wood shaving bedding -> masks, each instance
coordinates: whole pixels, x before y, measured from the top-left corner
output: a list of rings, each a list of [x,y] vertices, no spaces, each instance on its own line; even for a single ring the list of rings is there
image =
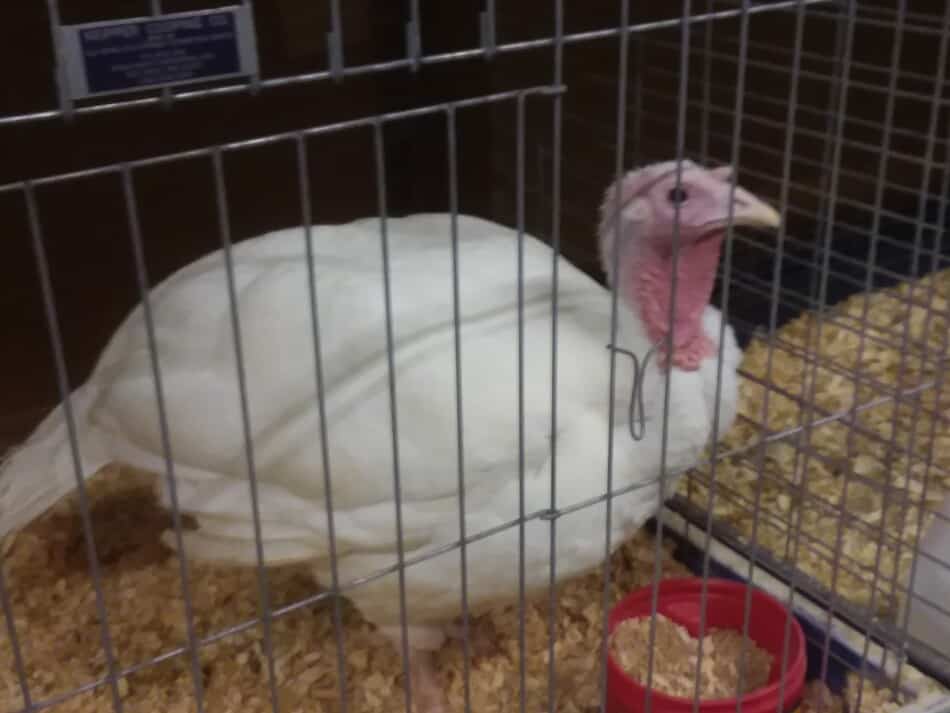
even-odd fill
[[[692,699],[695,692],[695,681],[698,669],[700,676],[699,698],[704,699],[734,698],[739,690],[743,637],[741,632],[727,629],[710,629],[703,638],[702,664],[699,660],[699,639],[690,635],[684,627],[658,613],[656,624],[655,648],[652,683],[654,690],[674,696]],[[615,662],[631,677],[645,685],[648,677],[649,665],[650,616],[620,621],[611,636],[610,645]],[[746,649],[745,671],[742,677],[742,694],[762,687],[767,684],[773,656],[750,641]]]
[[[34,701],[63,695],[108,673],[75,495],[7,541],[3,567]],[[150,476],[129,470],[104,472],[89,482],[96,542],[102,565],[102,582],[109,629],[120,668],[129,668],[187,644],[178,559],[159,543],[159,534],[171,521],[151,499]],[[278,618],[272,623],[280,713],[335,713],[340,710],[332,603],[326,602]],[[556,657],[556,710],[565,713],[586,713],[599,705],[602,579],[599,572],[561,584],[558,590]],[[268,713],[273,709],[261,628],[253,626],[201,648],[199,671],[208,713]],[[403,711],[402,663],[390,644],[347,603],[342,603],[349,712]],[[497,653],[471,661],[471,704],[480,713],[508,713],[519,706],[518,604],[478,618],[471,625],[495,638]],[[257,570],[194,564],[189,565],[197,637],[207,637],[257,616]],[[184,653],[129,675],[119,687],[126,713],[183,713],[196,710],[190,657]],[[526,606],[527,700],[531,710],[548,710],[548,617],[546,596]],[[653,581],[655,540],[645,531],[620,548],[612,560],[611,602]],[[269,571],[268,582],[273,607],[286,606],[318,593],[305,567],[288,567]],[[463,656],[461,644],[449,643],[439,652],[438,662],[452,711],[464,711]],[[23,706],[8,639],[0,633],[0,711],[13,711]],[[111,689],[107,685],[71,698],[53,709],[57,713],[111,712]],[[671,544],[665,543],[662,576],[687,576],[688,570],[670,557]]]
[[[820,325],[815,314],[804,314],[777,331],[769,374],[769,345],[764,339],[755,339],[745,352],[742,368],[751,377],[740,380],[739,420],[718,446],[718,453],[742,452],[719,460],[715,467],[716,496],[713,505],[715,518],[732,526],[747,544],[752,536],[757,488],[761,488],[756,544],[857,606],[873,608],[876,615],[893,618],[903,604],[917,534],[921,499],[926,491],[925,528],[950,485],[950,399],[939,387],[945,368],[950,298],[950,269],[908,284],[871,294],[865,318],[864,295],[857,295],[830,309]],[[708,508],[710,469],[707,465],[681,481],[680,493],[705,512]],[[763,426],[771,433],[788,433],[762,447]],[[849,411],[857,404],[862,406],[851,428]],[[807,423],[837,415],[833,420],[808,428]],[[900,400],[886,397],[900,387],[904,390]]]

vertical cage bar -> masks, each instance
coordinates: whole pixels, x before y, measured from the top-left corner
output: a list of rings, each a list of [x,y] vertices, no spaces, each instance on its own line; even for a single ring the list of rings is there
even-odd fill
[[[313,221],[308,167],[309,163],[305,136],[301,133],[296,135],[296,158],[307,267],[308,297],[311,319],[310,325],[313,339],[314,363],[321,449],[321,463],[323,471],[324,501],[326,506],[333,602],[333,623],[340,702],[340,713],[346,713],[349,709],[344,634],[340,588],[331,468],[326,412],[322,347],[320,334],[319,309],[313,247],[312,225]]]
[[[405,708],[407,712],[412,711],[412,685],[410,673],[410,649],[408,637],[406,587],[405,578],[406,574],[403,529],[400,457],[398,431],[397,394],[396,390],[391,289],[391,274],[389,250],[387,194],[384,138],[382,120],[377,120],[373,125],[373,137],[377,198],[380,222],[381,251],[383,270],[386,334],[389,402],[391,429],[391,445],[393,457],[393,478],[396,524],[398,568],[398,577],[401,641],[405,686],[404,692]]]
[[[204,713],[204,693],[197,637],[194,624],[194,608],[191,596],[190,576],[183,537],[174,461],[169,430],[158,347],[149,291],[150,284],[145,257],[132,169],[125,165],[121,168],[121,180],[128,224],[133,250],[133,258],[142,309],[156,398],[159,425],[177,553],[184,606],[187,647],[196,703],[197,713]]]
[[[639,166],[644,160],[644,153],[642,149],[643,99],[643,76],[645,64],[645,41],[641,33],[629,33],[634,44],[634,62],[635,68],[632,85],[633,91],[633,120],[631,129],[634,139],[630,159],[633,166]]]
[[[167,109],[171,107],[173,100],[173,93],[171,88],[166,86],[161,89],[162,104],[163,108]],[[150,11],[152,16],[157,18],[163,13],[162,0],[149,0]]]
[[[832,159],[834,145],[833,139],[836,99],[842,93],[843,69],[841,62],[832,62],[831,73],[828,79],[828,99],[826,104],[824,138],[822,144],[822,149],[820,186],[816,225],[816,234],[820,234],[827,227],[830,216],[828,212],[828,203],[830,196],[830,174],[828,167]],[[821,256],[816,243],[811,255],[812,267],[810,275],[809,294],[810,302],[815,303],[818,299]],[[845,25],[836,14],[823,15],[826,20],[835,22],[835,33],[833,57],[837,58],[841,57],[844,43]],[[810,327],[806,342],[811,346],[813,336]],[[840,5],[850,4],[856,0],[847,0]],[[822,17],[821,13],[816,13],[817,17]],[[840,6],[834,10],[840,11]]]
[[[329,60],[329,67],[335,81],[342,82],[345,65],[343,43],[343,27],[340,4],[340,0],[330,0],[331,30],[327,35],[327,40]]]
[[[789,209],[789,192],[796,128],[806,0],[799,0],[796,6],[795,37],[788,101],[786,109],[786,126],[783,155],[779,202],[781,220],[778,230],[776,249],[771,282],[769,320],[765,383],[771,383],[774,370],[775,343],[780,297],[782,269],[784,261],[787,232],[786,222]],[[767,443],[769,406],[772,389],[765,387],[761,412],[760,433],[756,456],[756,469],[760,474],[764,471]],[[792,617],[788,616],[784,627],[778,709],[784,711]],[[748,575],[750,581],[754,571],[758,552],[757,545],[759,517],[754,517],[750,542],[751,554]],[[758,477],[755,488],[754,514],[761,512],[761,502],[765,479]],[[790,595],[793,590],[790,582]]]
[[[651,713],[653,701],[653,677],[654,673],[659,587],[662,571],[663,551],[662,547],[666,491],[671,393],[671,382],[668,369],[664,378],[659,473],[659,485],[654,554],[654,569],[651,587],[651,596],[648,665],[645,700],[645,713]],[[691,0],[683,0],[680,22],[680,34],[679,81],[676,124],[675,189],[682,190],[682,165],[685,149],[689,79]],[[677,299],[679,257],[681,244],[681,204],[677,201],[674,206],[671,259],[671,292],[667,323],[673,325]],[[666,339],[666,357],[672,359],[673,353],[673,330],[670,329]]]
[[[118,687],[118,670],[103,592],[101,569],[92,525],[91,510],[83,473],[76,419],[72,404],[72,398],[65,358],[64,347],[40,218],[33,185],[29,181],[24,184],[24,192],[34,255],[43,299],[47,330],[53,353],[56,379],[66,423],[77,488],[86,551],[95,592],[95,606],[100,625],[100,640],[105,659],[114,713],[122,713],[124,706]]]
[[[735,196],[742,138],[749,26],[749,1],[743,0],[740,21],[740,43],[735,90],[730,165],[732,169],[724,251],[717,362],[711,442],[710,467],[703,552],[698,640],[697,674],[694,682],[693,713],[699,710],[701,691],[701,674],[707,621],[708,587],[713,517],[716,492],[716,473],[718,462],[720,415],[726,329],[729,315],[729,299],[733,264]],[[736,695],[736,711],[741,713],[743,697],[740,693],[746,671],[752,588],[751,564],[744,597],[743,624],[743,639],[740,645],[740,659]],[[756,532],[760,513],[757,508],[753,513],[753,536]],[[703,85],[708,92],[708,75]],[[760,498],[756,498],[756,509],[760,503]],[[707,31],[706,43],[711,41]],[[708,102],[708,94],[703,100]]]
[[[553,98],[552,141],[552,188],[551,192],[552,228],[551,236],[552,258],[551,334],[552,338],[551,367],[551,410],[550,443],[551,463],[550,484],[550,509],[552,513],[557,513],[557,446],[558,400],[557,395],[558,373],[558,344],[560,237],[562,138],[562,95],[559,91]],[[556,547],[557,529],[557,518],[553,516],[550,520],[549,540],[550,564],[549,568],[548,655],[548,705],[550,713],[554,713],[556,696],[556,676],[555,647],[557,635]],[[554,4],[553,85],[560,88],[563,84],[564,0],[555,0]]]
[[[456,410],[456,428],[459,510],[461,592],[463,647],[463,694],[466,713],[471,712],[471,665],[470,622],[468,596],[468,566],[466,512],[466,489],[464,449],[464,430],[461,331],[459,252],[459,234],[458,227],[459,205],[456,111],[453,105],[446,108],[448,177],[450,218],[450,233],[452,253],[453,334]]]
[[[703,45],[703,61],[702,94],[700,123],[699,152],[700,162],[704,165],[709,163],[710,112],[712,105],[711,93],[712,85],[711,74],[712,44],[713,22],[708,22],[704,24]],[[695,482],[693,478],[687,478],[687,500],[692,503],[695,492]],[[714,10],[714,0],[706,0],[705,13],[710,15]],[[686,526],[687,537],[693,525],[687,519]],[[702,643],[700,643],[699,656],[701,662],[702,652]],[[716,460],[712,457],[711,462],[714,466]],[[703,587],[703,596],[705,596],[705,581]],[[705,603],[701,610],[705,615]],[[700,632],[705,630],[702,623]],[[698,704],[694,704],[694,713]],[[710,505],[713,499],[710,495]],[[706,531],[708,534],[708,522]]]
[[[405,29],[406,37],[407,55],[410,61],[410,68],[413,73],[417,72],[419,68],[422,54],[421,23],[421,19],[419,5],[419,0],[410,0],[410,20],[406,24]]]
[[[843,135],[847,114],[848,97],[857,9],[855,2],[849,2],[847,8],[848,12],[844,35],[844,57],[841,67],[841,84],[837,108],[834,114],[835,126],[832,155],[832,168],[829,180],[828,199],[828,214],[824,222],[824,233],[822,237],[821,264],[819,276],[817,308],[815,314],[814,344],[816,356],[811,365],[811,376],[802,387],[809,389],[809,395],[802,410],[804,414],[802,418],[803,429],[801,435],[805,443],[811,443],[814,414],[814,406],[817,396],[817,382],[820,360],[817,356],[817,347],[820,343],[824,319],[824,309],[826,305],[832,240],[835,220],[843,143]],[[808,468],[811,452],[810,447],[802,456],[800,490],[803,495],[808,491]],[[801,533],[803,521],[802,504],[799,504],[799,511],[794,536],[794,561],[796,561],[801,542]],[[789,592],[789,606],[792,606],[797,586],[792,585]]]
[[[612,217],[614,234],[611,252],[611,308],[608,344],[612,346],[616,344],[618,327],[619,261],[621,238],[622,187],[626,140],[627,94],[627,79],[630,35],[629,31],[630,17],[629,0],[620,0],[620,24],[622,28],[619,38],[616,123],[614,165],[613,203],[614,213]],[[607,689],[608,654],[608,625],[610,605],[612,514],[613,496],[613,462],[615,434],[614,430],[616,393],[616,349],[610,348],[609,355],[606,479],[605,508],[605,547],[604,552],[601,624],[602,632],[600,651],[600,712],[604,713],[608,710]]]
[[[62,25],[59,7],[59,0],[46,0],[49,26],[50,30],[54,55],[54,70],[60,111],[65,119],[69,121],[73,118],[74,106],[71,96],[66,72],[63,63],[62,41],[61,30]]]
[[[709,161],[709,125],[711,101],[711,75],[712,41],[714,22],[705,22],[703,30],[703,57],[702,98],[700,124],[700,137],[699,158],[704,165]],[[713,14],[714,8],[714,0],[706,0],[705,14]]]
[[[265,558],[259,506],[258,489],[245,369],[243,356],[242,337],[238,306],[236,282],[232,254],[232,244],[229,211],[220,147],[216,147],[211,153],[216,203],[223,254],[225,263],[235,361],[239,389],[241,417],[245,446],[244,453],[249,483],[257,564],[256,568],[263,642],[266,655],[272,711],[278,713],[280,709],[273,644],[272,625],[269,590],[265,568]]]
[[[485,0],[485,8],[480,14],[480,39],[482,47],[484,51],[485,58],[490,60],[496,54],[497,38],[497,26],[495,4],[495,0]]]
[[[258,65],[255,72],[251,75],[250,74],[249,83],[250,92],[253,96],[259,93],[261,84],[260,77],[260,68]],[[253,21],[254,13],[254,0],[241,0],[242,3],[246,8]]]
[[[524,339],[524,254],[525,206],[525,95],[521,93],[517,96],[516,111],[516,216],[517,238],[517,300],[518,324],[517,339],[518,419],[519,535],[519,571],[518,594],[519,615],[518,630],[519,656],[519,704],[521,713],[525,713],[527,702],[526,636],[525,549],[526,502],[525,497],[525,444]]]

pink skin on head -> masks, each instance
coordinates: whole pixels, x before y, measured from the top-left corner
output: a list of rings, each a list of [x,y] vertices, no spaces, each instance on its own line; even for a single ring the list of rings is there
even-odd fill
[[[652,165],[627,174],[620,183],[620,239],[618,259],[619,276],[613,276],[613,253],[616,237],[616,189],[609,187],[601,212],[601,259],[611,284],[616,282],[621,295],[642,321],[650,341],[658,346],[660,365],[667,364],[666,341],[670,332],[670,310],[672,298],[674,213],[679,205],[680,243],[676,264],[677,284],[672,324],[673,344],[672,364],[681,370],[697,370],[703,360],[715,354],[714,343],[702,329],[702,317],[713,290],[722,243],[729,217],[729,199],[734,199],[733,220],[736,225],[775,226],[779,218],[772,209],[738,186],[731,196],[730,167],[706,170],[689,161],[683,161],[679,189],[676,180],[676,163],[671,161]]]

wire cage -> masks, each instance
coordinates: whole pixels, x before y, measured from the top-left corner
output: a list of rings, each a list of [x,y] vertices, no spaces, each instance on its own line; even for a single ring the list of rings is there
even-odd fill
[[[74,390],[87,380],[114,332],[136,305],[144,305],[141,342],[150,385],[141,403],[163,435],[155,473],[114,461],[84,483],[77,463],[72,494],[3,538],[0,698],[8,711],[438,711],[410,686],[405,581],[431,557],[452,557],[461,585],[459,636],[435,654],[447,711],[609,711],[607,625],[612,607],[633,590],[686,576],[740,580],[772,595],[795,613],[807,645],[807,683],[798,710],[947,710],[950,666],[946,653],[908,633],[909,584],[925,561],[950,568],[950,552],[921,553],[923,534],[946,520],[950,444],[944,388],[950,292],[944,236],[950,221],[950,5],[934,1],[752,0],[669,3],[471,0],[451,3],[146,1],[46,1],[4,9],[0,117],[0,223],[5,237],[0,271],[5,407],[0,414],[0,447],[13,454],[53,407],[65,404],[63,457],[76,460],[84,448]],[[456,351],[446,439],[431,446],[458,456],[447,485],[469,494],[480,477],[462,418],[464,346],[460,338],[458,225],[461,216],[477,216],[551,246],[548,352],[512,342],[506,360],[550,375],[543,428],[554,450],[572,403],[557,383],[573,354],[558,350],[559,284],[570,264],[606,287],[595,233],[605,187],[632,167],[673,159],[736,167],[739,183],[778,209],[783,219],[775,238],[729,228],[711,297],[741,345],[737,417],[668,492],[660,476],[650,482],[665,503],[630,541],[610,543],[612,501],[610,465],[602,492],[579,503],[559,502],[553,474],[549,504],[533,512],[508,502],[511,516],[492,528],[471,529],[461,496],[448,536],[429,552],[407,557],[401,536],[414,526],[402,490],[397,424],[377,447],[394,450],[393,468],[377,478],[393,508],[393,561],[367,577],[315,582],[306,563],[265,568],[255,441],[247,374],[272,346],[241,342],[240,275],[231,256],[219,288],[230,314],[223,341],[238,363],[233,395],[207,407],[245,435],[238,453],[255,543],[250,561],[239,567],[178,555],[195,523],[178,506],[170,410],[149,294],[166,277],[215,250],[230,256],[263,233],[295,226],[361,224],[380,240],[379,309],[386,309],[384,406],[402,419],[393,355],[399,314],[391,295],[390,237],[402,216],[441,213],[453,260],[431,283],[454,308],[446,323]],[[123,90],[77,91],[70,27],[129,18],[157,19],[217,9],[245,13],[244,48],[254,60],[236,76]],[[470,612],[465,595],[492,566],[478,561],[480,544],[507,537],[517,547],[529,525],[551,533],[544,588],[512,599]],[[576,514],[604,527],[603,557],[593,572],[577,576],[558,557],[558,525]],[[403,639],[394,647],[346,597],[387,578],[398,578]],[[275,367],[303,361],[322,393],[327,346],[316,317],[306,323],[311,352],[273,356]],[[655,597],[648,643],[647,678],[656,688],[663,655]],[[310,273],[304,312],[318,316],[318,295],[329,288]],[[526,458],[523,435],[505,467],[516,480]],[[156,478],[165,481],[172,508],[159,508],[151,492]],[[699,677],[687,672],[688,702],[701,706]],[[326,510],[333,512],[329,468],[324,462]],[[745,602],[743,652],[749,647],[749,599]],[[0,470],[0,503],[13,485]],[[323,395],[309,406],[326,422]],[[950,618],[948,589],[936,611]]]

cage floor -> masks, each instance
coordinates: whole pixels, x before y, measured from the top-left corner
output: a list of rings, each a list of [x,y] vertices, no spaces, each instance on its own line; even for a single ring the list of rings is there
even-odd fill
[[[950,270],[911,287],[906,285],[872,295],[864,348],[859,350],[863,299],[853,298],[829,313],[816,340],[813,315],[804,316],[780,330],[769,379],[765,344],[756,340],[746,352],[739,424],[726,436],[724,448],[744,451],[717,464],[715,515],[750,536],[756,484],[762,484],[757,542],[857,602],[882,588],[876,605],[894,607],[894,592],[909,562],[918,506],[900,499],[903,492],[921,495],[929,455],[939,468],[950,467],[950,443],[937,388],[922,388],[938,374],[948,320],[924,307],[945,312],[950,285]],[[55,698],[94,681],[108,672],[75,497],[4,543],[4,569],[34,702]],[[119,667],[129,668],[173,652],[187,641],[178,562],[157,540],[169,519],[153,504],[147,475],[106,471],[92,483],[94,531],[101,561],[103,602]],[[273,637],[280,711],[338,711],[337,665],[330,603],[294,611],[274,622]],[[601,578],[595,574],[560,585],[557,614],[555,711],[583,713],[596,709],[601,615]],[[260,627],[251,627],[202,647],[198,667],[209,711],[270,711],[271,701]],[[401,667],[395,652],[351,607],[343,604],[349,711],[402,711]],[[486,712],[519,710],[518,607],[509,607],[474,622],[496,638],[497,652],[472,661],[472,709]],[[196,565],[190,570],[197,635],[202,638],[246,622],[258,614],[255,571]],[[126,711],[195,711],[190,657],[179,654],[133,672],[118,686]],[[547,621],[546,600],[527,607],[527,704],[531,710],[548,710]],[[651,580],[654,569],[654,540],[645,532],[619,549],[613,561],[613,598]],[[315,592],[306,570],[288,567],[269,574],[273,607],[286,606]],[[463,656],[459,645],[446,645],[438,658],[453,710],[463,710]],[[15,711],[23,705],[9,640],[0,645],[0,707]],[[100,686],[68,699],[54,711],[108,711],[112,708],[110,686]],[[764,477],[759,477],[754,445],[760,441],[762,424],[780,437],[761,452]],[[705,506],[707,479],[700,470],[683,491]],[[819,549],[838,541],[839,564],[853,563],[833,581],[826,568],[834,553]],[[932,468],[927,500],[938,502],[948,482],[942,473]],[[845,414],[856,399],[867,406],[854,419],[863,429],[849,440]],[[920,396],[877,404],[898,383]],[[663,576],[681,575],[688,571],[664,550]],[[894,710],[895,704],[865,695],[863,711]],[[813,419],[840,416],[794,435],[799,418]],[[795,521],[812,538],[794,547]],[[869,379],[855,389],[852,376],[858,370]],[[878,533],[883,533],[880,566],[876,568]],[[770,393],[767,419],[761,414],[766,391]]]

